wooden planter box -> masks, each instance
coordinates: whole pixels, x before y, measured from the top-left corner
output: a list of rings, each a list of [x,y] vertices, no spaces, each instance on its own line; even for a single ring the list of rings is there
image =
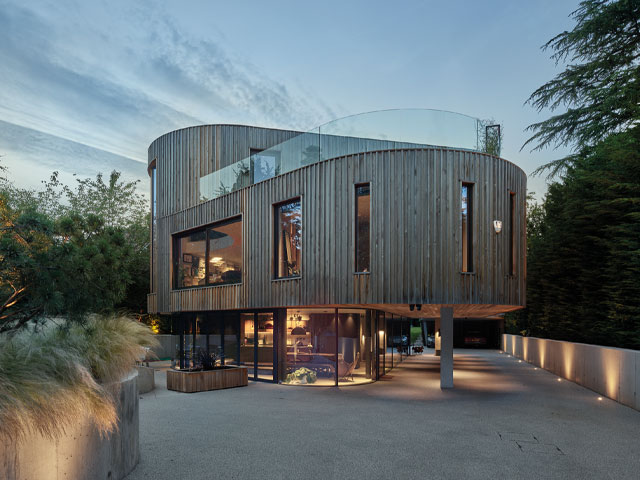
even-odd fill
[[[248,379],[247,368],[242,366],[224,366],[226,367],[208,371],[183,371],[170,369],[166,371],[167,389],[186,393],[190,393],[213,390],[245,386],[248,386]]]

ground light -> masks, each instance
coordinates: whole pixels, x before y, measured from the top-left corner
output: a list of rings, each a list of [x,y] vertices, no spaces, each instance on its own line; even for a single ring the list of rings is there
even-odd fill
[[[558,382],[562,382],[560,381],[563,379],[559,378],[557,380]]]
[[[598,401],[602,401],[603,399],[604,398],[600,396],[599,398],[598,396]]]

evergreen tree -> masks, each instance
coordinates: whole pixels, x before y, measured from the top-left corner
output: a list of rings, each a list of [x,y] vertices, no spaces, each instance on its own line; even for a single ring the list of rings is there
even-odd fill
[[[551,145],[575,146],[577,151],[593,146],[611,134],[626,130],[635,124],[640,117],[640,0],[583,0],[571,15],[576,21],[575,29],[558,34],[542,47],[553,50],[552,58],[558,63],[568,62],[566,69],[551,80],[534,91],[527,102],[540,111],[547,108],[553,110],[566,106],[567,111],[527,127],[534,133],[522,147],[531,144],[536,150]],[[552,175],[561,171],[576,159],[573,155],[544,166],[552,168]]]
[[[510,318],[510,331],[517,333],[524,331],[531,335],[557,339],[640,349],[640,168],[640,126],[630,131],[613,135],[593,148],[577,156],[573,165],[569,166],[562,180],[551,184],[541,212],[537,212],[535,216],[542,219],[537,226],[528,231],[527,310]]]

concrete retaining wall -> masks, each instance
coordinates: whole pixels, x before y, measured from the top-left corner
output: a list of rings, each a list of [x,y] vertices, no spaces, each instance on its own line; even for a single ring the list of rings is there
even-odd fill
[[[64,435],[54,440],[49,439],[37,434],[30,434],[18,443],[2,440],[0,447],[0,478],[8,480],[85,480],[107,479],[120,480],[130,473],[139,462],[139,402],[137,392],[137,372],[134,370],[130,377],[124,380],[121,385],[118,411],[119,415],[118,430],[102,439],[87,416],[80,413],[77,424],[69,427]]]
[[[640,351],[544,339],[503,334],[502,339],[502,347],[504,351],[566,379],[581,385],[630,407],[640,411]]]
[[[155,389],[155,370],[152,368],[144,366],[135,366],[138,373],[137,381],[138,391],[139,394],[147,393]]]

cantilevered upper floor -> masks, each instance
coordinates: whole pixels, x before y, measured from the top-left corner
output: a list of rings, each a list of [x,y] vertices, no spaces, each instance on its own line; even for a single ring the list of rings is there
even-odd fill
[[[274,308],[289,306],[358,305],[414,316],[435,316],[441,305],[453,305],[455,317],[492,315],[522,307],[525,303],[525,214],[526,176],[520,168],[503,159],[480,151],[484,133],[482,124],[471,117],[439,111],[405,110],[372,113],[338,120],[308,132],[300,132],[231,125],[214,125],[188,128],[165,134],[150,145],[149,156],[153,201],[152,293],[149,298],[149,311],[166,312]],[[410,305],[420,305],[420,311],[410,310]]]

